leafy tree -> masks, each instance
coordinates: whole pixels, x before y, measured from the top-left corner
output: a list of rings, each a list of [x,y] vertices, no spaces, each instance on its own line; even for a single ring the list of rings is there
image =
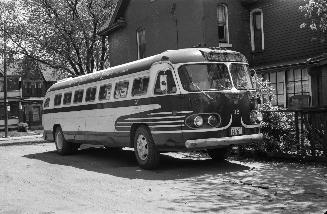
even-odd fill
[[[308,27],[313,30],[320,30],[324,33],[327,29],[327,0],[304,0],[305,2],[306,3],[299,8],[301,12],[303,12],[306,19],[306,22],[302,23],[300,27],[302,28],[307,27]]]
[[[115,4],[115,0],[12,0],[0,2],[2,15],[0,24],[5,27],[5,35],[1,35],[7,37],[9,46],[17,52],[15,53],[25,55],[35,60],[43,63],[53,68],[64,70],[74,76],[81,75],[105,68],[108,58],[107,40],[98,36],[97,32],[99,29],[108,18],[112,9]]]

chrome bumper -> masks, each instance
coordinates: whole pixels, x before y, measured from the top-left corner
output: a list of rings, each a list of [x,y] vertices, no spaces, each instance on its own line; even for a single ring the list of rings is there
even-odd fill
[[[235,145],[244,144],[263,141],[262,140],[263,138],[263,134],[259,134],[245,135],[229,137],[215,138],[201,139],[191,140],[187,140],[185,143],[186,148],[191,149],[204,149],[208,148],[224,146]]]

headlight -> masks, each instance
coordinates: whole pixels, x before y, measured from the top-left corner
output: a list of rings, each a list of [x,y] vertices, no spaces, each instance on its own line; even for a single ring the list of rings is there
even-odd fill
[[[221,120],[220,116],[218,115],[210,115],[208,118],[208,124],[213,127],[217,127],[220,126]]]
[[[256,110],[252,110],[250,113],[250,120],[252,124],[256,124],[261,122],[263,119],[262,113]]]
[[[194,125],[197,127],[199,127],[203,125],[203,118],[200,116],[196,116],[194,119]]]

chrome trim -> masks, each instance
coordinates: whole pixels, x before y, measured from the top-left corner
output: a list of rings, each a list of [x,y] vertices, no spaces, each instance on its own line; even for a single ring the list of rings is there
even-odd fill
[[[256,142],[259,142],[263,140],[263,135],[264,134],[260,133],[259,134],[245,135],[228,137],[216,138],[201,139],[191,140],[187,140],[185,143],[185,147],[189,149],[200,149],[213,148],[217,147],[234,145],[245,144]]]
[[[172,119],[176,118],[181,119],[179,118],[183,118],[186,116],[167,116],[165,117],[157,117],[141,118],[129,118],[125,119],[126,121],[141,120],[145,120],[160,119]]]
[[[174,121],[155,121],[151,122],[151,120],[149,123],[149,121],[146,123],[155,124],[163,124],[178,123],[182,123],[185,121],[183,120],[176,120]],[[130,124],[134,122],[130,121],[131,122],[124,121],[119,121],[121,122],[116,122],[118,126],[118,124]],[[139,123],[138,121],[137,123]]]

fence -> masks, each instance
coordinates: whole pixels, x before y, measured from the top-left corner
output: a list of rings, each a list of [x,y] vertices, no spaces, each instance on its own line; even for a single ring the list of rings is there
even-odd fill
[[[294,110],[272,110],[262,111],[264,119],[262,129],[264,136],[264,140],[263,144],[257,145],[253,145],[252,150],[255,150],[260,153],[270,154],[274,154],[278,156],[289,157],[294,157],[302,159],[311,159],[316,160],[321,159],[325,161],[327,157],[327,107],[323,107],[321,108],[313,108]]]

